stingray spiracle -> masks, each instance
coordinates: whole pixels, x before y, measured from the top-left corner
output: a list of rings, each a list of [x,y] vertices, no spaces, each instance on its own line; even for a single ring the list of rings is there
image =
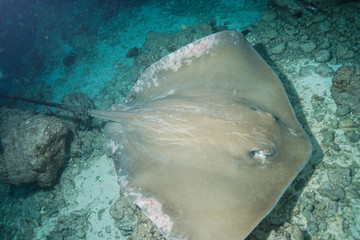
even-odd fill
[[[250,156],[254,159],[257,160],[261,160],[262,164],[266,162],[264,161],[269,157],[273,156],[274,155],[274,151],[270,149],[264,149],[262,150],[254,150],[250,152]]]

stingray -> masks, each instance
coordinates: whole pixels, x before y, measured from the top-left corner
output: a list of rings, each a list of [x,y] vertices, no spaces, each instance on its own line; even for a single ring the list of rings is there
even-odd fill
[[[84,109],[56,104],[55,106],[82,113],[107,120],[104,131],[110,139],[109,143],[119,178],[119,183],[126,196],[137,205],[160,230],[167,239],[191,239],[198,240],[221,239],[244,239],[275,206],[286,189],[308,161],[312,149],[309,139],[296,118],[280,80],[258,53],[254,50],[241,33],[226,31],[208,36],[187,45],[168,55],[152,65],[141,75],[123,103],[114,105],[107,111]]]

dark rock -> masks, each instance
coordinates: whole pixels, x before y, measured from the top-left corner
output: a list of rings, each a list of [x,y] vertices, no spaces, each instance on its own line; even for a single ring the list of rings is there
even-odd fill
[[[64,122],[70,131],[70,137],[71,141],[70,150],[70,155],[72,158],[76,157],[80,157],[84,155],[84,154],[88,154],[94,151],[94,146],[90,143],[95,142],[95,137],[90,137],[93,132],[89,131],[91,126],[92,118],[86,115],[74,113],[67,110],[57,109],[57,113],[56,116]],[[62,103],[69,106],[74,106],[86,109],[95,108],[93,103],[85,94],[81,93],[76,93],[67,95],[62,99]]]
[[[126,55],[126,58],[132,58],[138,56],[139,54],[140,53],[138,48],[136,47],[132,47],[134,48],[129,49]]]
[[[300,48],[300,45],[298,41],[289,41],[287,44],[290,49],[296,50]]]
[[[336,114],[338,117],[342,117],[348,115],[350,112],[351,111],[349,107],[343,106],[338,106],[336,110]]]
[[[343,66],[338,69],[333,76],[331,90],[331,95],[339,108],[339,106],[348,107],[354,114],[358,114],[360,111],[360,103],[359,99],[360,93],[360,69],[353,66]]]
[[[302,214],[306,219],[308,221],[315,221],[317,220],[313,217],[311,212],[307,210],[304,210],[302,213]]]
[[[18,185],[22,185],[32,183],[36,183],[41,187],[48,187],[52,185],[56,179],[66,159],[67,149],[67,143],[68,129],[62,121],[56,118],[43,115],[37,115],[33,113],[19,110],[5,110],[0,115],[0,133],[3,150],[0,156],[0,178],[2,182]]]
[[[79,130],[88,130],[90,127],[91,121],[91,117],[84,115],[82,115],[65,110],[61,109],[57,109],[57,115],[68,127],[72,132],[76,134]],[[75,93],[67,95],[62,99],[62,104],[79,107],[84,109],[95,108],[95,106],[88,96],[82,93]]]
[[[339,206],[338,202],[334,201],[329,201],[327,204],[327,215],[328,217],[333,216],[336,214],[339,208]]]
[[[350,186],[346,188],[346,197],[350,199],[359,199],[360,197],[360,193],[358,191],[359,188],[356,186],[350,185]]]
[[[64,66],[67,66],[68,67],[74,64],[76,59],[76,57],[75,53],[71,53],[69,54],[65,57],[64,57],[62,62]]]
[[[309,232],[313,235],[317,233],[319,230],[317,223],[313,222],[309,222],[307,227]]]
[[[286,49],[286,47],[285,43],[281,43],[271,48],[271,53],[274,54],[279,54],[283,53]]]
[[[343,190],[340,188],[338,188],[334,189],[329,182],[327,182],[323,184],[323,185],[318,188],[318,192],[319,192],[321,196],[328,198],[333,201],[338,201],[343,199],[344,197],[344,190]]]
[[[342,89],[348,86],[352,77],[355,73],[355,67],[349,66],[342,66],[344,67],[340,67],[335,73],[332,80],[332,86],[336,88]]]
[[[341,59],[349,59],[354,57],[355,56],[355,52],[351,49],[345,45],[340,44],[340,45],[337,46],[336,52],[336,56]],[[345,39],[348,40],[348,38]]]
[[[245,36],[251,32],[250,30],[244,29],[246,30],[241,31],[241,33]]]
[[[344,119],[339,122],[339,127],[345,129],[351,129],[355,127],[356,127],[356,123],[353,123],[355,122],[351,119]]]
[[[290,224],[286,222],[283,226],[282,226],[276,231],[271,231],[269,237],[268,236],[267,240],[275,240],[286,239],[299,240],[303,240],[304,238],[303,234],[299,226],[295,224]]]
[[[356,143],[354,142],[358,142],[360,138],[360,134],[355,132],[353,132],[350,137],[350,141]]]
[[[332,131],[326,131],[324,135],[324,137],[321,143],[325,146],[329,147],[336,151],[340,151],[340,147],[334,142],[335,140],[335,133]]]
[[[321,220],[319,224],[319,230],[323,232],[325,232],[327,229],[327,222],[325,220]]]
[[[83,209],[81,210],[76,210],[72,212],[68,215],[61,215],[55,220],[57,220],[56,224],[54,228],[50,233],[50,237],[51,236],[55,239],[79,239],[86,238],[86,229],[89,222],[88,217],[89,219],[90,211],[89,209]],[[76,238],[73,237],[76,236]]]
[[[334,70],[327,65],[323,63],[316,67],[316,73],[324,77],[330,77],[334,72]]]
[[[331,56],[329,51],[324,49],[322,50],[320,50],[315,53],[315,61],[321,63],[327,62],[329,61]]]
[[[304,77],[309,76],[316,72],[316,66],[312,65],[307,65],[307,66],[300,68],[300,75]]]
[[[130,235],[135,228],[138,223],[138,219],[136,214],[138,211],[134,205],[130,203],[128,199],[123,195],[121,194],[120,198],[110,207],[110,214],[114,219],[115,225],[121,232],[124,236],[126,236]]]
[[[316,48],[317,47],[315,43],[311,41],[307,42],[305,42],[300,44],[300,48],[301,48],[303,52],[308,53],[313,52]]]
[[[267,21],[271,21],[275,20],[278,16],[278,15],[275,11],[267,10],[263,12],[261,16],[262,20]]]
[[[330,182],[333,186],[341,186],[343,189],[351,184],[351,171],[349,168],[345,167],[337,166],[336,168],[328,171],[327,174],[328,178]]]

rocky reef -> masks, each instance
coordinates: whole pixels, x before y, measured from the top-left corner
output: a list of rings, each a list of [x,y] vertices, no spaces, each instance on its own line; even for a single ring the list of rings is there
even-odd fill
[[[62,121],[56,118],[43,115],[37,115],[31,112],[20,110],[13,110],[9,109],[1,112],[0,117],[0,133],[2,150],[0,156],[0,178],[2,182],[18,185],[36,183],[41,187],[48,187],[53,185],[65,162],[68,151],[69,143],[67,140],[68,134],[68,128]]]

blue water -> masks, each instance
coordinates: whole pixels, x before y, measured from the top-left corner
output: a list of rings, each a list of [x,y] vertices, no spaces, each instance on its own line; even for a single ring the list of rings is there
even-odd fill
[[[134,58],[126,58],[129,49],[136,47],[144,54],[148,51],[143,47],[148,32],[172,33],[182,31],[186,31],[192,34],[197,25],[204,24],[215,27],[214,32],[227,29],[241,31],[260,18],[261,13],[266,7],[267,0],[228,0],[218,1],[210,0],[204,1],[184,0],[176,1],[154,0],[122,1],[100,0],[0,0],[0,95],[8,95],[60,103],[65,95],[77,92],[85,93],[95,104],[97,109],[106,109],[115,103],[121,102],[132,87],[136,78],[141,72],[133,74]],[[47,222],[47,217],[42,215],[52,214],[56,215],[59,207],[56,202],[48,199],[32,198],[32,194],[43,194],[36,185],[16,187],[0,184],[1,203],[0,224],[0,239],[36,239],[36,228]],[[195,39],[179,39],[172,49],[179,48]],[[42,219],[35,223],[21,224],[24,213],[31,219]],[[46,194],[59,194],[59,182],[49,191],[45,190]],[[39,113],[44,107],[22,104],[20,108],[36,109]],[[0,99],[0,107],[7,108],[11,106],[10,102]],[[47,208],[50,204],[56,211],[46,209],[41,213],[40,207]],[[45,205],[38,204],[31,199],[37,199]],[[4,150],[0,148],[0,153]]]
[[[141,49],[148,31],[162,32],[173,32],[182,30],[182,26],[190,27],[200,23],[215,21],[218,26],[224,25],[229,29],[241,31],[253,22],[259,18],[261,10],[265,9],[267,0],[215,1],[193,1],[189,0],[173,1],[103,1],[97,0],[77,1],[24,0],[6,1],[0,1],[0,20],[1,24],[0,45],[0,92],[12,95],[23,96],[51,101],[59,102],[64,95],[80,91],[86,94],[98,105],[103,104],[106,100],[104,95],[111,94],[113,101],[121,101],[122,96],[119,92],[119,87],[124,94],[132,87],[133,83],[129,76],[129,70],[133,64],[133,58],[125,58],[127,51],[134,46]],[[75,62],[70,66],[64,66],[63,59],[71,53],[75,54]],[[116,86],[118,89],[104,88],[104,86]],[[104,103],[105,107],[111,103]]]

